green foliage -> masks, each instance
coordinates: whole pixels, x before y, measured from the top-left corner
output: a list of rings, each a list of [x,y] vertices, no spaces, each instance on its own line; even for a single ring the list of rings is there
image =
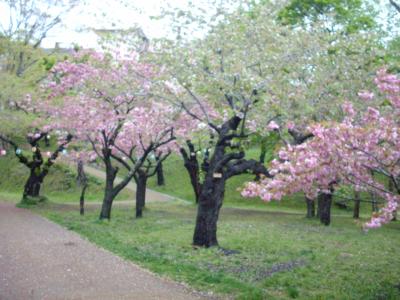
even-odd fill
[[[287,6],[279,12],[278,18],[283,24],[298,25],[304,25],[311,22],[316,22],[320,21],[325,22],[332,16],[334,24],[329,24],[331,29],[336,25],[341,25],[347,33],[352,33],[364,30],[369,30],[377,26],[377,24],[374,18],[376,14],[371,6],[366,5],[365,1],[359,0],[350,0],[346,1],[338,0],[291,0]]]
[[[55,57],[43,57],[43,63],[42,63],[46,71],[50,71],[53,66],[55,65],[56,61]]]

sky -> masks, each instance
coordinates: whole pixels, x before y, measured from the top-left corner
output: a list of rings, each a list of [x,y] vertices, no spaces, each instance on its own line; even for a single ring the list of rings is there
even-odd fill
[[[69,47],[74,43],[86,48],[92,48],[96,46],[98,37],[90,28],[101,29],[115,29],[119,28],[126,29],[137,23],[149,37],[160,37],[168,33],[168,29],[165,22],[151,20],[150,16],[159,14],[161,5],[168,5],[174,7],[187,7],[189,0],[125,0],[126,5],[122,4],[125,2],[118,0],[87,0],[85,1],[79,1],[80,4],[63,17],[62,26],[58,26],[49,32],[48,36],[42,43],[42,47],[46,48],[50,48],[54,47],[55,43],[59,43],[60,47]],[[8,16],[4,6],[0,2],[0,22],[7,22]]]
[[[42,47],[47,48],[53,48],[57,42],[60,47],[67,48],[75,44],[85,48],[97,48],[97,44],[98,36],[89,28],[100,29],[126,29],[131,27],[136,24],[140,26],[149,38],[160,37],[167,35],[169,31],[169,27],[166,21],[159,21],[151,20],[149,16],[159,15],[161,6],[169,6],[175,8],[188,8],[190,0],[79,0],[80,4],[67,14],[62,21],[62,25],[50,31],[47,38],[42,43]],[[7,23],[8,17],[7,12],[4,8],[4,4],[0,0],[0,24]],[[378,0],[376,5],[383,7],[388,4],[388,0]],[[204,0],[193,0],[198,6]]]
[[[151,20],[150,16],[160,14],[160,3],[173,5],[171,6],[176,7],[187,6],[187,0],[174,0],[170,1],[150,0],[129,0],[129,6],[123,5],[121,1],[115,0],[88,0],[86,5],[80,5],[70,12],[63,21],[65,25],[52,31],[47,39],[43,41],[42,47],[53,47],[56,42],[59,42],[61,47],[66,47],[72,43],[76,43],[85,48],[95,47],[98,38],[96,34],[87,28],[104,29],[115,29],[119,28],[126,29],[136,24],[138,24],[149,37],[160,37],[168,33],[165,25],[160,21]]]

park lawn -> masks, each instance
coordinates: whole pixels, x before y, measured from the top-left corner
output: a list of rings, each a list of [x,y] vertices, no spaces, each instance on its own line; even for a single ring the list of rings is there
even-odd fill
[[[304,195],[300,193],[286,197],[281,201],[273,201],[266,203],[258,198],[245,198],[241,196],[240,191],[245,182],[254,180],[255,176],[252,174],[243,174],[229,179],[226,184],[224,205],[228,205],[246,209],[246,208],[266,210],[289,211],[297,211],[301,210],[305,215],[306,207]],[[179,155],[173,154],[164,162],[163,166],[166,183],[164,186],[158,186],[156,176],[152,177],[148,180],[148,188],[170,195],[177,198],[194,202],[194,194],[189,177],[183,163],[182,159]],[[334,204],[332,207],[333,213],[338,214],[351,215],[353,206],[352,201],[348,206],[348,210],[339,209]],[[362,202],[360,206],[360,213],[366,217],[371,215],[371,204],[367,202]],[[246,154],[250,158],[255,159],[258,155],[258,150],[252,147]],[[363,194],[362,199],[369,201],[371,196]],[[335,202],[343,200],[334,196]]]
[[[241,299],[400,299],[400,258],[398,251],[400,244],[400,222],[394,222],[380,229],[363,232],[359,224],[348,216],[334,215],[332,225],[326,228],[317,221],[304,218],[303,211],[293,213],[247,209],[247,210],[227,206],[223,207],[218,231],[219,243],[225,250],[216,248],[208,249],[196,249],[191,246],[191,241],[194,225],[196,206],[180,201],[167,203],[148,203],[142,219],[134,219],[134,206],[114,206],[111,221],[98,221],[98,209],[89,209],[84,217],[79,216],[78,209],[50,203],[31,208],[36,212],[80,234],[96,244],[157,273],[188,284],[197,289]]]
[[[79,202],[81,190],[77,185],[76,181],[77,173],[75,169],[59,162],[58,162],[50,168],[49,174],[45,178],[41,190],[41,195],[51,198],[53,202]],[[20,163],[19,163],[15,155],[9,154],[0,158],[0,193],[8,195],[5,199],[11,199],[15,202],[19,201],[22,196],[25,183],[29,175],[29,169]],[[101,201],[104,193],[104,181],[92,176],[88,175],[89,185],[86,193],[85,200],[90,202],[95,201]],[[126,189],[117,196],[116,201],[121,200],[134,200],[134,193]]]

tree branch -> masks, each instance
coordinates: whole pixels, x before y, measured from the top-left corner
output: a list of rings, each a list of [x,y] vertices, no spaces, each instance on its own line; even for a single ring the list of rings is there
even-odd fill
[[[248,171],[252,171],[252,173],[256,175],[261,174],[262,174],[267,177],[272,178],[267,169],[263,164],[257,161],[252,159],[250,160],[241,159],[233,164],[231,164],[227,166],[227,170],[224,175],[227,180],[231,177],[245,173]]]

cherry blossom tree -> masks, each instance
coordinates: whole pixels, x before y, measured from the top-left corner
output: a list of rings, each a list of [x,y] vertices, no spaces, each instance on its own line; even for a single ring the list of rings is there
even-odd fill
[[[377,213],[373,214],[371,221],[365,224],[365,228],[371,228],[378,227],[392,219],[400,200],[399,178],[400,172],[400,147],[398,137],[400,133],[399,121],[400,105],[400,79],[383,69],[377,72],[375,83],[380,91],[376,94],[368,91],[361,91],[358,96],[367,102],[373,99],[383,99],[382,106],[378,109],[369,106],[365,113],[357,113],[351,103],[345,103],[343,109],[347,114],[342,122],[317,123],[308,128],[315,137],[299,146],[288,146],[280,150],[279,159],[273,160],[271,172],[273,179],[265,178],[261,181],[248,183],[241,194],[246,197],[260,197],[265,201],[280,200],[283,196],[301,191],[305,192],[308,197],[315,199],[320,192],[330,202],[334,189],[340,184],[350,184],[358,191],[368,191],[374,193],[386,201],[386,205]],[[382,181],[382,177],[389,179],[391,188],[387,187]],[[325,224],[330,224],[328,219]],[[328,215],[329,211],[323,213]]]
[[[45,177],[48,175],[49,170],[59,156],[59,154],[65,151],[67,146],[72,140],[72,135],[66,133],[65,137],[59,140],[57,148],[53,151],[47,151],[42,154],[40,143],[45,141],[45,139],[49,139],[49,132],[37,130],[35,133],[28,134],[26,139],[30,149],[26,151],[21,147],[12,139],[6,135],[0,134],[0,140],[5,143],[9,144],[13,149],[14,152],[20,163],[24,165],[30,170],[30,174],[25,184],[23,194],[23,200],[27,198],[27,197],[36,198],[40,196],[40,189]],[[0,156],[5,156],[8,152],[4,149],[0,149]],[[29,157],[29,152],[33,153],[31,159]]]
[[[263,89],[254,82],[243,80],[224,71],[225,64],[213,66],[204,72],[203,66],[197,64],[195,58],[184,56],[186,67],[196,74],[191,77],[185,77],[185,73],[178,72],[172,66],[169,70],[177,84],[180,88],[170,89],[170,101],[180,108],[198,129],[196,133],[190,132],[189,139],[181,139],[181,153],[186,167],[190,175],[193,188],[198,201],[198,209],[193,240],[193,245],[209,247],[218,245],[217,236],[217,224],[219,213],[223,203],[226,181],[235,176],[246,173],[261,174],[268,176],[268,170],[258,160],[245,158],[245,145],[249,138],[249,134],[247,117],[255,104],[259,101],[259,95],[263,94]],[[202,165],[198,160],[198,153],[200,149],[196,149],[193,142],[196,138],[196,134],[200,134],[202,139],[204,153]],[[220,88],[204,90],[206,84],[213,84]],[[215,57],[219,61],[220,55]]]
[[[150,79],[155,73],[154,67],[149,64],[140,63],[135,56],[108,55],[88,51],[76,53],[74,61],[67,61],[57,64],[52,70],[52,80],[48,83],[49,93],[49,99],[44,108],[51,117],[51,127],[62,129],[72,133],[80,142],[91,144],[91,150],[85,153],[92,159],[100,158],[105,167],[106,175],[105,193],[99,219],[110,219],[113,200],[132,178],[141,178],[143,171],[148,177],[150,168],[158,164],[150,164],[149,157],[153,154],[162,152],[161,162],[169,152],[165,146],[175,139],[172,124],[173,120],[164,117],[172,111],[167,107],[160,104],[156,105],[150,95],[151,83]],[[126,168],[127,172],[120,183],[114,183],[120,167]],[[140,201],[137,197],[137,207],[141,207]],[[138,190],[142,189],[141,185]]]

